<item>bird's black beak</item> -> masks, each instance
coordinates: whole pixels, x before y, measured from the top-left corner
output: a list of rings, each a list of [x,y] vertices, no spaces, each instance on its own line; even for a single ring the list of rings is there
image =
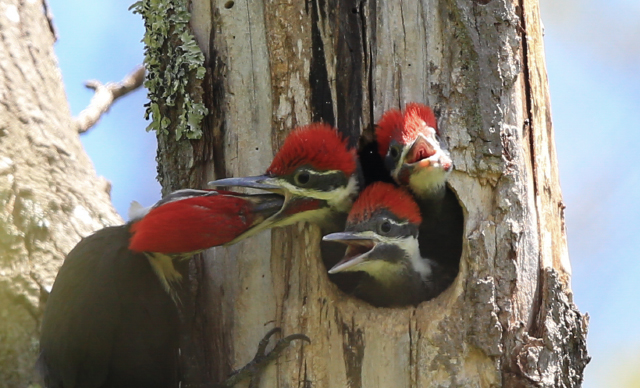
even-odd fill
[[[275,227],[291,224],[295,214],[307,211],[315,210],[321,207],[323,201],[313,198],[294,194],[288,189],[288,185],[285,180],[277,177],[266,175],[260,176],[222,179],[209,182],[208,185],[212,187],[232,186],[237,187],[244,187],[258,189],[271,192],[283,199],[282,203],[278,211],[265,218],[259,223],[243,234],[229,243],[232,244],[241,240],[260,231]],[[271,203],[275,203],[272,199]]]
[[[381,241],[380,236],[375,233],[370,231],[364,232],[343,232],[330,234],[323,237],[324,241],[340,242],[348,245],[344,258],[328,271],[331,274],[342,272],[359,271],[363,270],[362,266],[373,260],[377,260],[374,254],[375,249]]]
[[[252,194],[245,198],[253,204],[252,211],[253,218],[252,221],[252,228],[262,223],[267,219],[278,213],[282,208],[284,204],[284,196],[277,194]]]
[[[278,184],[278,180],[268,175],[236,178],[228,178],[212,181],[208,183],[208,187],[242,187],[259,189],[273,192],[278,194],[282,194],[283,188]]]

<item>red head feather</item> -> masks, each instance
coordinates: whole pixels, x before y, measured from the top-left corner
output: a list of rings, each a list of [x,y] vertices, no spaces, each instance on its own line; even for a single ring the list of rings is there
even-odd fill
[[[130,230],[132,234],[130,241],[129,249],[138,252],[156,252],[170,254],[194,252],[229,242],[251,227],[253,222],[252,203],[240,197],[220,193],[220,195],[190,197],[166,203],[152,209],[140,220],[132,224]]]
[[[271,165],[267,170],[267,174],[280,176],[290,174],[299,166],[307,164],[320,171],[341,170],[348,176],[352,175],[356,169],[356,149],[349,149],[347,140],[343,138],[337,130],[328,124],[320,123],[313,123],[295,130],[289,134],[283,145],[275,156]]]
[[[401,112],[396,109],[391,109],[384,113],[377,125],[376,132],[376,138],[378,145],[378,152],[383,158],[387,153],[391,140],[395,133],[400,132],[402,129],[404,120]]]
[[[403,114],[395,109],[390,110],[385,113],[378,124],[376,132],[376,136],[379,154],[384,157],[388,151],[389,145],[392,139],[404,145],[408,144],[414,141],[420,132],[424,131],[427,127],[431,127],[437,132],[437,123],[433,112],[428,106],[417,103],[408,103]]]
[[[406,191],[391,184],[382,182],[375,182],[369,186],[363,191],[355,202],[348,217],[348,224],[353,224],[362,222],[370,218],[375,211],[385,208],[400,218],[419,225],[422,221],[419,208],[412,196]]]

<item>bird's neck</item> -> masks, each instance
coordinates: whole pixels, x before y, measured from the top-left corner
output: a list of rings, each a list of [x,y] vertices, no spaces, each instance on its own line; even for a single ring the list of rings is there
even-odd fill
[[[422,257],[419,247],[419,240],[416,238],[410,237],[403,243],[403,247],[406,253],[408,260],[409,269],[415,271],[420,277],[424,281],[428,280],[432,274],[432,263],[429,259]]]
[[[409,237],[402,240],[399,244],[405,254],[404,260],[391,262],[382,260],[371,263],[373,265],[378,264],[381,268],[371,268],[367,271],[369,275],[384,287],[393,288],[401,284],[407,284],[410,278],[417,277],[422,281],[426,281],[432,276],[431,261],[422,257],[420,253],[418,239],[413,237]]]
[[[355,174],[350,177],[346,186],[333,190],[331,198],[327,199],[327,203],[332,210],[339,213],[348,213],[352,206],[353,202],[359,191],[360,184],[356,174]]]
[[[446,190],[446,177],[447,173],[443,171],[431,171],[423,170],[412,174],[409,180],[409,185],[413,193],[421,200],[427,200],[440,201],[444,198]]]
[[[423,276],[423,273],[431,271],[424,269],[422,265],[419,265],[417,270],[409,261],[404,261],[399,263],[380,262],[380,266],[385,264],[386,268],[382,268],[378,271],[367,271],[364,278],[362,278],[355,291],[355,295],[366,301],[380,307],[415,305],[427,299],[427,282]]]

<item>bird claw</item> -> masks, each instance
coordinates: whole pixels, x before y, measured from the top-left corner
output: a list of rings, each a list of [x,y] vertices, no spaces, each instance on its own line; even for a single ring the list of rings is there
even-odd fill
[[[218,388],[232,388],[241,381],[250,378],[249,388],[258,388],[262,370],[272,361],[278,358],[281,354],[289,345],[293,340],[303,340],[309,343],[311,342],[307,336],[302,334],[293,334],[279,340],[270,352],[266,352],[266,349],[272,336],[283,331],[281,328],[274,328],[269,331],[262,339],[259,343],[256,353],[252,361],[251,361],[242,368],[233,372],[226,380],[218,385]]]

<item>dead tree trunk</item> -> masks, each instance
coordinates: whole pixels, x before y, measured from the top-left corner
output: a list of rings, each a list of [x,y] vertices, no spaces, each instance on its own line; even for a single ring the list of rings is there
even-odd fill
[[[109,183],[97,177],[90,161],[83,149],[67,103],[61,77],[53,51],[54,35],[41,2],[10,0],[3,3],[0,19],[0,92],[2,102],[0,106],[0,385],[7,388],[28,386],[34,382],[34,366],[37,355],[40,323],[46,298],[65,256],[81,238],[104,226],[122,222],[111,205]]]
[[[260,338],[270,327],[281,326],[286,334],[305,333],[314,341],[309,345],[293,348],[262,378],[264,387],[421,387],[442,386],[487,387],[578,387],[588,358],[585,344],[587,319],[573,306],[561,193],[559,184],[537,0],[439,1],[323,0],[299,2],[276,1],[164,0],[161,14],[147,13],[148,57],[164,64],[158,76],[171,75],[178,98],[152,100],[155,126],[161,129],[159,157],[163,164],[160,177],[166,189],[204,185],[209,179],[262,173],[290,128],[321,119],[335,125],[353,141],[387,109],[413,101],[433,105],[455,166],[450,182],[465,211],[464,249],[459,276],[447,292],[415,308],[376,309],[339,291],[329,280],[319,254],[320,233],[316,227],[303,224],[262,234],[236,246],[211,250],[192,265],[188,322],[202,348],[186,352],[186,365],[193,367],[186,380],[220,380],[229,370],[250,360]],[[208,108],[200,140],[175,140],[176,136],[201,135],[186,129],[184,112],[201,102]],[[204,55],[206,74],[194,67],[178,73],[175,58],[197,59],[187,32],[192,31]],[[160,96],[161,89],[151,89],[151,95]],[[166,40],[153,40],[164,33]],[[174,80],[181,73],[183,84]]]

